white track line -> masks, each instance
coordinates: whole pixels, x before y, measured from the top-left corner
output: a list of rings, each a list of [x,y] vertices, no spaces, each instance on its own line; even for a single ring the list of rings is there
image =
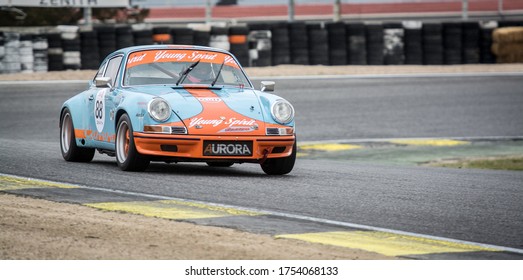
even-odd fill
[[[255,212],[257,213],[279,217],[288,218],[320,223],[337,226],[365,230],[369,230],[416,237],[436,240],[461,244],[466,245],[477,246],[495,250],[520,254],[523,254],[523,249],[473,242],[430,235],[414,233],[410,232],[385,228],[345,222],[331,220],[287,213],[263,210],[254,208],[242,207],[224,204],[189,199],[185,199],[173,197],[133,192],[80,185],[33,178],[2,173],[0,173],[0,176],[9,176],[29,180],[37,180],[52,183],[66,184],[80,188],[107,192],[112,193],[121,194],[144,197],[162,200],[173,200],[185,202],[205,204],[208,205],[228,208],[245,211]]]

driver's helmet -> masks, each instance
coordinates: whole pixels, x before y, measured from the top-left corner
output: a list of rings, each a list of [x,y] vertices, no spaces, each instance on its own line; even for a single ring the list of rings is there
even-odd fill
[[[213,79],[213,73],[212,64],[210,63],[199,63],[199,64],[195,66],[193,70],[188,74],[187,78],[190,82],[195,83],[200,83],[206,81],[212,81]]]

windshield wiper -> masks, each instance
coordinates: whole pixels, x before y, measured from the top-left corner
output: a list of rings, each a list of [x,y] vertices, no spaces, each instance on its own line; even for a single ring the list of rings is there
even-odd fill
[[[225,62],[225,58],[221,65],[219,69],[218,73],[217,73],[215,78],[211,84],[211,86],[214,86],[220,76],[222,70]]]
[[[199,64],[200,60],[198,60],[187,68],[180,77],[176,83],[176,87],[177,86],[184,81],[188,74]]]

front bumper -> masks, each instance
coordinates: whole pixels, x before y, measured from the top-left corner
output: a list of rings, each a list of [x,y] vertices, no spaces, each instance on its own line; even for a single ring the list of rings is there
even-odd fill
[[[239,162],[259,161],[264,158],[280,158],[290,156],[296,139],[294,135],[286,136],[219,136],[197,135],[178,135],[156,134],[133,132],[134,142],[137,150],[140,154],[165,158],[171,158],[177,161],[202,161],[225,160]],[[253,145],[252,155],[248,156],[204,156],[204,141],[252,141]]]

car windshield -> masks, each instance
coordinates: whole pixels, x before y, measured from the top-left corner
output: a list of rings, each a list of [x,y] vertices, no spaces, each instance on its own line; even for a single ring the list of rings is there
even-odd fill
[[[149,85],[156,84],[191,84],[214,85],[219,86],[224,85],[242,87],[250,87],[250,83],[235,60],[229,55],[222,53],[203,50],[150,50],[134,52],[129,55],[126,65],[126,69],[123,81],[123,86]]]

